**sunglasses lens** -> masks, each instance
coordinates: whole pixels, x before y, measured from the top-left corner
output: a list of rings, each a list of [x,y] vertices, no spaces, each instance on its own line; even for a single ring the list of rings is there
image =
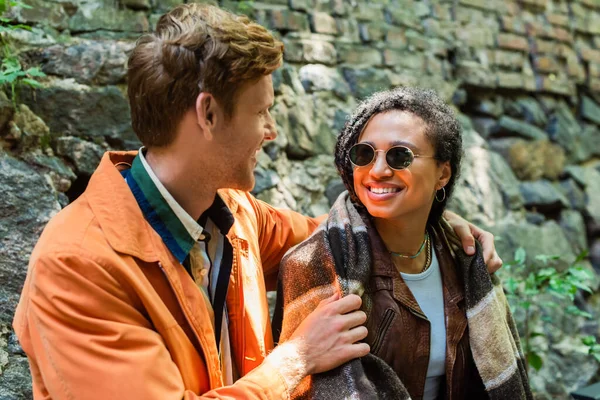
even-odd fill
[[[353,164],[357,166],[365,166],[371,163],[374,157],[374,149],[370,146],[366,144],[356,144],[351,148],[350,153],[350,159]]]
[[[409,148],[401,146],[397,146],[389,149],[386,154],[386,160],[389,166],[394,169],[404,169],[408,167],[412,163],[413,159],[413,154]]]

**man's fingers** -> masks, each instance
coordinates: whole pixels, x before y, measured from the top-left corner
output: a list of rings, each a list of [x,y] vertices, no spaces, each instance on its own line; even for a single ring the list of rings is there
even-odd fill
[[[339,293],[336,292],[331,296],[320,301],[317,307],[317,308],[321,308],[328,305],[329,304],[333,303],[339,299],[340,297]]]
[[[343,318],[342,327],[343,330],[348,330],[357,327],[365,322],[367,318],[366,314],[362,311],[355,311],[340,317]]]
[[[484,232],[479,236],[479,240],[482,246],[483,250],[483,254],[484,260],[486,264],[492,260],[494,256],[495,252],[494,245],[493,247],[494,238],[492,234],[488,232]]]
[[[492,274],[494,273],[502,267],[503,263],[502,259],[499,257],[497,253],[495,253],[494,257],[486,265],[487,268],[489,273]]]
[[[362,299],[357,295],[351,294],[331,303],[330,308],[331,306],[331,311],[337,314],[345,314],[359,309],[362,303]]]
[[[363,326],[358,326],[354,328],[347,331],[346,336],[347,341],[352,344],[364,339],[367,336],[368,332],[367,328]]]
[[[352,345],[352,349],[355,355],[351,358],[357,358],[366,356],[370,351],[370,347],[368,344],[364,343],[356,343]]]
[[[471,230],[468,224],[458,224],[453,226],[456,233],[460,239],[464,250],[468,255],[473,255],[475,252],[475,239],[471,232]]]

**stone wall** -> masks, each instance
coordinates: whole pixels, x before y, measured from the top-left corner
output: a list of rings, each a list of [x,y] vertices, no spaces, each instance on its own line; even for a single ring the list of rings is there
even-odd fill
[[[256,196],[271,203],[315,215],[324,213],[341,189],[331,158],[337,133],[359,100],[375,91],[405,84],[431,87],[456,106],[465,135],[465,161],[460,185],[452,201],[452,208],[495,233],[500,256],[509,261],[516,247],[524,246],[529,254],[561,254],[570,259],[583,249],[591,249],[591,265],[600,272],[600,0],[450,0],[283,0],[241,1],[221,0],[220,6],[249,15],[275,32],[286,43],[285,65],[274,74],[276,97],[274,112],[280,134],[276,141],[267,145],[258,162]],[[137,36],[151,29],[160,15],[181,0],[25,0],[33,9],[13,9],[9,15],[19,22],[34,25],[34,30],[9,33],[25,65],[39,65],[48,76],[39,90],[21,89],[17,111],[5,95],[0,98],[0,399],[31,399],[26,360],[9,327],[26,270],[29,253],[47,220],[81,193],[105,149],[137,148],[139,144],[131,128],[126,97],[125,62]],[[545,342],[547,363],[532,379],[540,398],[567,398],[567,391],[597,379],[598,365],[584,353],[572,333],[583,332],[598,335],[599,296],[581,297],[579,306],[595,314],[591,322],[566,323]]]

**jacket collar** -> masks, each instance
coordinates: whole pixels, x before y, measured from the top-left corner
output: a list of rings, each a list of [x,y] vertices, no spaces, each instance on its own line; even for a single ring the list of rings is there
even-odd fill
[[[153,235],[158,233],[167,247],[180,262],[182,254],[177,254],[174,250],[173,244],[165,240],[161,233],[143,211],[123,175],[123,171],[130,169],[136,162],[137,150],[127,152],[109,152],[105,153],[98,167],[90,179],[88,186],[83,195],[89,203],[110,245],[116,251],[134,256],[148,262],[155,262],[159,260],[159,255],[154,245]],[[213,203],[201,218],[210,217],[224,236],[228,233],[235,219],[221,196],[216,196]],[[187,255],[188,249],[183,258]]]
[[[198,239],[199,233],[195,236],[189,231],[168,201],[163,195],[158,187],[156,181],[152,178],[144,165],[140,155],[133,160],[131,168],[122,173],[145,217],[152,227],[160,236],[165,244],[180,263],[184,262],[194,244]],[[209,217],[223,235],[227,234],[233,224],[233,216],[219,195],[215,195],[212,205],[202,214],[197,222],[199,226],[205,225]],[[164,188],[165,195],[170,196]],[[180,212],[185,213],[182,208]]]
[[[377,276],[386,276],[394,279],[394,296],[412,308],[419,309],[419,306],[407,285],[405,284],[396,268],[390,255],[375,227],[369,220],[363,217],[368,226],[369,237],[373,254],[372,275]],[[442,276],[444,286],[445,296],[452,302],[457,302],[464,298],[464,294],[457,272],[456,265],[453,255],[454,250],[450,242],[446,236],[454,233],[447,232],[439,225],[429,230],[432,237]]]

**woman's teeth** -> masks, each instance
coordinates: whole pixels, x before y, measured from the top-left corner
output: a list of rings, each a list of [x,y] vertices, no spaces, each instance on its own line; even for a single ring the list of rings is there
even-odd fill
[[[377,194],[394,193],[398,192],[401,190],[398,188],[369,188],[369,190],[373,193]]]

